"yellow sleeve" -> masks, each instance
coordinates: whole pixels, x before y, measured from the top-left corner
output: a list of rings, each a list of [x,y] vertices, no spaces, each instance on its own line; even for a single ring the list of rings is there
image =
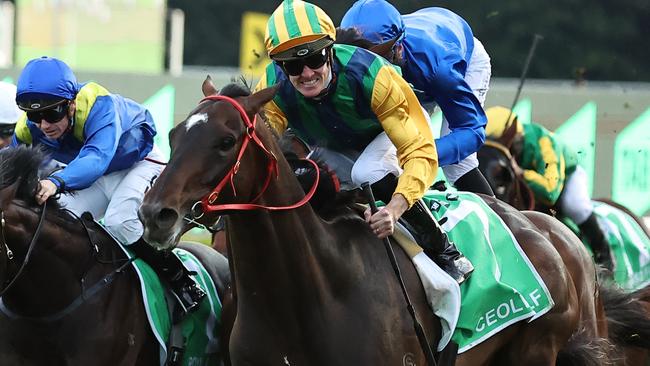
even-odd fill
[[[394,194],[400,193],[404,196],[410,206],[417,200],[423,197],[424,193],[432,184],[437,172],[438,164],[438,156],[430,127],[418,100],[410,87],[402,77],[390,66],[384,66],[378,72],[373,89],[371,106],[387,135],[396,147],[400,166],[404,170],[398,181],[398,185]]]
[[[22,113],[22,114],[18,121],[17,121],[14,133],[18,142],[23,144],[30,145],[32,144],[32,136],[30,131],[27,125],[27,120],[26,113]]]
[[[273,100],[271,100],[264,106],[263,111],[264,116],[271,127],[281,136],[288,127],[288,122],[286,117],[284,114]],[[253,92],[259,91],[267,87],[267,81],[266,72],[268,72],[269,68],[267,68],[265,74],[261,78],[255,88]]]

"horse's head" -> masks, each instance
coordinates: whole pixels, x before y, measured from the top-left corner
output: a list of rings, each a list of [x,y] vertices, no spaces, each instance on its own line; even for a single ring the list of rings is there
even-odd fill
[[[183,220],[189,213],[195,218],[202,216],[204,206],[224,202],[250,202],[264,180],[258,177],[265,172],[271,160],[275,163],[275,156],[266,149],[269,143],[276,147],[269,130],[259,121],[255,127],[256,116],[263,106],[274,97],[277,89],[273,87],[262,90],[252,95],[244,87],[226,86],[220,95],[208,76],[202,87],[205,97],[186,119],[170,131],[171,157],[169,163],[145,198],[139,212],[140,217],[145,226],[144,239],[152,245],[165,249],[175,245],[185,226]],[[244,174],[253,171],[257,174]]]
[[[479,168],[485,177],[495,194],[497,198],[519,209],[534,209],[534,198],[529,188],[524,180],[516,175],[513,165],[513,159],[510,150],[504,145],[497,141],[491,140],[487,140],[478,152]]]
[[[511,197],[515,184],[516,179],[515,172],[511,164],[510,153],[505,146],[501,145],[488,139],[483,147],[478,151],[479,167],[488,182],[493,190],[498,199],[508,202],[508,198]]]

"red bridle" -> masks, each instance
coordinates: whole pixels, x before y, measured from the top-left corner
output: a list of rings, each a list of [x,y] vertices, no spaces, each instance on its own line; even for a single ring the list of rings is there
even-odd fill
[[[194,205],[196,206],[200,201],[203,212],[213,212],[231,210],[252,210],[256,209],[271,210],[287,210],[296,208],[302,206],[310,200],[315,192],[319,182],[319,170],[317,164],[313,161],[309,159],[304,159],[311,163],[316,170],[316,179],[314,184],[302,200],[292,205],[286,206],[266,206],[253,203],[261,197],[268,187],[272,176],[278,177],[277,157],[265,147],[256,132],[257,114],[252,121],[251,121],[241,104],[234,99],[226,96],[218,95],[204,97],[199,103],[209,100],[214,101],[225,101],[229,103],[239,112],[246,127],[246,133],[243,137],[243,141],[237,156],[237,159],[230,170],[211,192]],[[239,170],[242,157],[248,145],[251,140],[264,152],[268,159],[267,169],[267,173],[263,187],[259,194],[253,199],[251,203],[237,204],[214,204],[218,198],[225,185],[229,182],[233,190],[233,195],[237,195],[233,180]]]

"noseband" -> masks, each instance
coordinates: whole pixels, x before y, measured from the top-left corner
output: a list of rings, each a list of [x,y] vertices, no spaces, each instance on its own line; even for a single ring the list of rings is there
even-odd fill
[[[199,103],[206,101],[225,101],[232,105],[239,113],[246,127],[246,133],[243,137],[243,141],[240,148],[235,162],[229,171],[210,193],[194,204],[191,210],[192,214],[194,213],[196,208],[200,204],[203,211],[198,215],[194,215],[195,220],[199,218],[206,212],[210,213],[214,212],[230,210],[254,210],[258,209],[275,211],[280,210],[289,210],[302,206],[310,200],[314,194],[318,185],[319,179],[319,171],[318,166],[313,160],[305,159],[313,165],[316,171],[316,179],[314,184],[310,190],[303,199],[296,203],[288,206],[266,206],[253,203],[260,198],[269,186],[272,176],[278,177],[278,172],[277,159],[274,153],[267,149],[259,137],[256,132],[257,115],[251,120],[244,109],[239,102],[232,98],[221,95],[214,95],[203,98]],[[235,176],[239,171],[242,157],[246,149],[251,141],[263,151],[267,158],[266,176],[263,187],[257,196],[253,199],[251,203],[239,204],[215,204],[215,203],[224,187],[229,183],[233,190],[233,194],[236,195],[236,191],[233,180]]]

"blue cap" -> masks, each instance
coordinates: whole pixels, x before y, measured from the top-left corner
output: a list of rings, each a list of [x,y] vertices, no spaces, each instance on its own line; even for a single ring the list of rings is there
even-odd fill
[[[70,100],[75,98],[79,87],[75,76],[69,66],[59,59],[42,56],[44,57],[30,60],[26,65],[19,76],[17,85],[16,102],[22,109],[29,110],[36,110],[45,108],[63,99]]]
[[[351,8],[347,11],[342,20],[340,26],[342,28],[349,28],[353,27],[359,30],[363,37],[376,44],[380,44],[391,40],[403,34],[405,28],[400,12],[392,5],[384,0],[360,0],[355,2]]]

